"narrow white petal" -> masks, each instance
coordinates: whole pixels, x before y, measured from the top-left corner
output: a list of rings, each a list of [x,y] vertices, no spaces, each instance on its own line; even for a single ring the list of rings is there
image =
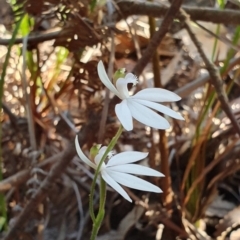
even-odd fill
[[[76,136],[75,139],[75,144],[76,150],[80,159],[88,165],[93,168],[96,169],[96,165],[88,159],[82,151],[79,144],[78,140],[78,136]]]
[[[127,151],[115,155],[108,161],[107,166],[108,167],[113,166],[126,164],[136,162],[143,159],[147,157],[148,153],[139,152],[135,151]]]
[[[104,155],[105,151],[106,153],[107,147],[108,146],[102,146],[99,150],[98,154],[103,155]]]
[[[126,164],[122,165],[118,165],[109,167],[107,165],[107,169],[111,170],[112,171],[127,173],[139,175],[151,176],[160,177],[164,177],[164,175],[160,172],[145,166],[134,164]]]
[[[94,161],[95,163],[98,166],[102,158],[102,156],[98,155],[94,158]],[[105,168],[106,165],[105,162],[104,162],[101,164],[101,168],[100,169],[102,169]],[[104,161],[105,161],[105,160]]]
[[[106,72],[102,61],[101,60],[98,64],[97,68],[99,77],[103,84],[112,92],[120,98],[119,92],[117,90],[108,77]]]
[[[183,120],[185,119],[177,112],[176,112],[173,110],[161,104],[155,103],[156,102],[152,102],[145,100],[135,99],[131,99],[131,101],[134,101],[139,103],[143,105],[151,108],[158,111],[171,117],[176,119]]]
[[[129,97],[128,87],[127,87],[129,83],[131,83],[136,84],[137,82],[136,76],[131,73],[127,73],[129,74],[126,74],[125,78],[119,78],[116,82],[116,87],[122,99],[125,99]]]
[[[160,188],[142,179],[135,176],[129,175],[131,174],[117,172],[109,170],[108,168],[104,170],[108,173],[108,175],[111,177],[117,182],[122,185],[126,186],[130,188],[136,189],[144,191],[147,191],[161,193],[162,191]]]
[[[107,148],[108,147],[104,146],[102,147],[101,147],[97,155],[95,156],[94,161],[96,164],[97,165],[98,165],[102,158],[104,154],[107,149]],[[105,162],[104,164],[103,162],[102,167],[105,166]]]
[[[110,176],[109,175],[106,171],[102,171],[101,173],[102,177],[107,184],[109,185],[122,196],[127,200],[130,202],[132,202],[131,198],[129,196],[123,188]]]
[[[116,82],[116,87],[118,91],[121,98],[121,99],[125,99],[129,97],[128,87],[127,86],[127,81],[123,78],[119,78]]]
[[[144,89],[138,92],[133,96],[131,98],[146,100],[150,101],[159,102],[169,102],[178,101],[182,98],[176,94],[170,91],[164,89],[158,88],[146,88],[148,89]]]
[[[128,107],[126,99],[125,101],[124,99],[121,103],[116,105],[115,108],[115,112],[119,120],[123,126],[127,131],[131,131],[133,128],[133,121],[131,113]]]
[[[140,122],[148,126],[159,129],[166,129],[170,127],[170,125],[167,120],[152,110],[140,104],[135,101],[132,101],[132,99],[128,99],[128,106],[131,112],[133,118],[134,118]]]

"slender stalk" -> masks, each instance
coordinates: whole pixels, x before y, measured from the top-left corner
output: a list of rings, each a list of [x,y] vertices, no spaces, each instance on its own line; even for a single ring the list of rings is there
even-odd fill
[[[99,211],[96,219],[94,223],[93,224],[93,229],[92,231],[90,240],[95,240],[95,239],[97,236],[97,234],[101,226],[103,218],[104,218],[105,213],[105,209],[106,191],[106,184],[102,177],[101,176],[100,189],[100,198]]]
[[[102,177],[101,176],[100,187],[100,203],[99,212],[103,209],[104,209],[106,197],[106,184]]]
[[[95,216],[94,211],[93,200],[94,196],[94,192],[98,175],[100,171],[102,163],[103,163],[107,156],[109,152],[113,149],[117,142],[117,141],[121,135],[121,134],[123,130],[123,126],[122,128],[121,124],[116,134],[112,139],[105,152],[96,170],[93,181],[91,186],[90,195],[90,204],[89,202],[90,215],[94,223],[93,224],[93,228],[92,235],[96,234],[94,233],[93,232],[97,230],[96,235],[98,231],[97,229],[96,229],[99,223],[100,225],[102,221],[101,218],[101,216],[103,220],[104,212],[100,212],[102,208],[104,211],[105,199],[105,192],[102,196],[101,188],[104,187],[100,185],[100,206],[97,218]],[[94,239],[96,238],[92,238],[90,239]],[[103,214],[103,216],[100,215]],[[104,201],[103,199],[104,196]]]

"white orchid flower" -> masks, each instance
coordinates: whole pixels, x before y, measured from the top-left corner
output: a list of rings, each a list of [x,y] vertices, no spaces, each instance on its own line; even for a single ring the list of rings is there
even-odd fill
[[[164,175],[157,171],[147,167],[135,164],[131,164],[147,157],[148,153],[144,153],[135,151],[126,151],[113,156],[111,155],[107,165],[104,161],[101,166],[100,173],[105,182],[109,185],[127,200],[133,202],[129,196],[126,192],[119,184],[126,186],[130,188],[146,191],[161,193],[162,191],[160,188],[144,180],[130,174],[150,176],[163,177]],[[81,149],[78,140],[78,136],[76,136],[75,141],[76,150],[79,156],[79,158],[89,166],[96,170],[99,163],[107,148],[106,146],[101,147],[98,153],[95,157],[93,162],[87,158]]]
[[[134,95],[130,97],[127,86],[130,82],[135,85],[138,82],[136,76],[131,73],[126,74],[125,78],[119,78],[116,82],[116,88],[112,83],[108,77],[103,64],[101,60],[98,64],[98,74],[103,84],[112,92],[119,97],[123,101],[115,106],[115,111],[118,118],[121,123],[126,130],[129,131],[133,129],[133,118],[146,125],[154,128],[161,129],[166,129],[170,127],[170,125],[166,119],[161,116],[151,109],[153,109],[169,116],[181,120],[185,120],[180,114],[165,106],[161,104],[158,104],[158,102],[172,102],[177,101],[181,99],[179,96],[172,92],[164,89],[158,88],[150,88],[139,91]]]

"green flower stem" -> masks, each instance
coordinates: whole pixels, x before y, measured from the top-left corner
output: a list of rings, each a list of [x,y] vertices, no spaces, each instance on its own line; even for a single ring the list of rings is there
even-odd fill
[[[105,214],[105,209],[106,191],[106,184],[102,177],[101,176],[100,189],[100,201],[98,214],[94,223],[93,224],[93,229],[92,231],[90,240],[95,240],[95,239],[100,228]]]
[[[105,152],[101,159],[100,163],[99,163],[95,173],[90,192],[90,201],[89,205],[90,215],[92,219],[93,223],[93,227],[92,234],[90,239],[93,240],[96,238],[97,234],[102,222],[105,213],[104,206],[105,208],[106,190],[106,185],[105,181],[101,178],[100,189],[100,200],[99,209],[97,217],[95,217],[94,210],[93,201],[97,178],[99,174],[101,167],[102,164],[105,160],[110,151],[113,149],[122,133],[123,129],[122,125],[121,124],[116,134],[112,139]]]
[[[95,222],[93,224],[93,229],[91,235],[90,240],[95,240],[96,238],[100,227],[103,219],[104,218],[105,210],[103,209],[104,210],[100,212],[97,217]]]
[[[99,212],[101,212],[102,208],[104,211],[106,196],[106,184],[103,178],[101,176],[100,189],[100,201],[99,208]]]

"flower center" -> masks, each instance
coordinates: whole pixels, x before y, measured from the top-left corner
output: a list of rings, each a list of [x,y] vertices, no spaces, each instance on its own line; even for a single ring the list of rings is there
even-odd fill
[[[134,79],[135,78],[133,82],[132,81],[133,85],[134,86],[135,86],[139,83],[138,79],[136,75],[134,75]]]
[[[120,97],[122,100],[125,99],[129,98],[128,85],[128,84],[132,83],[134,87],[138,82],[138,80],[136,76],[131,73],[129,73],[124,77],[126,78],[119,78],[116,82],[116,87],[119,93]]]

